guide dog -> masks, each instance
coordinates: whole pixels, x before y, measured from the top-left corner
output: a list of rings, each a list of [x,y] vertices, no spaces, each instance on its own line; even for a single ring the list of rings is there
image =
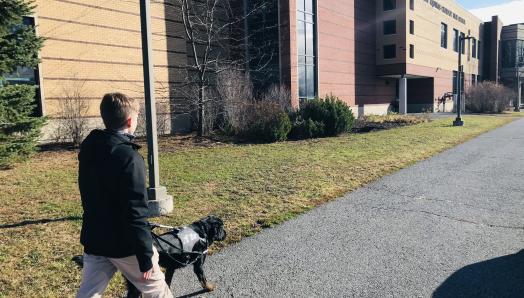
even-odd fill
[[[192,264],[195,273],[204,290],[211,291],[215,290],[215,285],[207,281],[203,268],[207,254],[208,247],[215,241],[221,241],[225,240],[227,235],[224,226],[223,221],[217,216],[211,215],[192,223],[188,227],[175,228],[154,224],[150,224],[151,228],[169,228],[172,230],[158,236],[152,230],[153,242],[159,254],[159,265],[166,269],[165,274],[166,283],[170,285],[173,277],[174,271]],[[141,293],[131,282],[126,279],[127,288],[128,292],[126,297],[130,298],[135,297],[140,297]],[[79,267],[83,267],[83,256],[78,255],[71,258]]]

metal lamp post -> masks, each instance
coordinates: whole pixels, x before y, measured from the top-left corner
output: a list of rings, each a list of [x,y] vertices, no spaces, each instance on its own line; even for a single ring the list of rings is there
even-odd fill
[[[515,104],[514,111],[516,112],[520,112],[521,98],[521,92],[520,73],[520,68],[519,57],[517,57],[517,47],[516,49],[515,60],[516,80],[516,87],[517,97],[515,100]]]
[[[463,75],[462,56],[462,44],[465,40],[474,39],[471,36],[463,37],[459,35],[458,38],[458,46],[457,44],[458,52],[458,71],[456,80],[458,81],[456,82],[457,88],[457,101],[456,99],[457,106],[456,108],[457,112],[457,116],[453,123],[453,126],[461,126],[465,125],[461,117],[462,103],[462,79]]]
[[[140,0],[141,37],[142,43],[143,70],[144,76],[144,88],[146,115],[147,137],[147,144],[148,150],[147,159],[149,174],[149,186],[148,190],[149,206],[149,216],[157,216],[167,214],[173,210],[173,198],[167,194],[166,187],[160,186],[158,156],[157,131],[156,122],[157,124],[154,90],[154,81],[152,55],[151,42],[150,5],[150,0]]]

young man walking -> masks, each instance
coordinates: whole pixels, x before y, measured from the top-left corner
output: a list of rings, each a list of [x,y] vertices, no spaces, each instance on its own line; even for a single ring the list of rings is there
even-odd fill
[[[79,155],[79,185],[83,209],[83,221],[81,235],[81,242],[84,247],[84,264],[81,283],[77,297],[101,297],[113,275],[118,270],[143,293],[143,297],[173,297],[158,264],[158,254],[152,243],[151,231],[147,224],[148,203],[144,160],[138,152],[139,146],[132,142],[138,119],[139,105],[135,100],[120,93],[110,93],[103,97],[100,107],[100,111],[106,130],[93,130],[82,144]]]

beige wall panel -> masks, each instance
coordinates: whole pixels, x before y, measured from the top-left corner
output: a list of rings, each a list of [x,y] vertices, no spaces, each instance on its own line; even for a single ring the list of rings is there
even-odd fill
[[[48,69],[53,70],[52,73],[46,72],[44,79],[53,78],[95,79],[100,80],[118,80],[141,81],[143,80],[143,70],[141,65],[121,65],[94,63],[76,62],[72,63],[68,61],[44,60],[42,64],[44,69]],[[156,81],[169,82],[181,82],[185,80],[184,72],[181,70],[164,67],[155,67],[154,72],[154,77]]]
[[[45,45],[41,52],[41,56],[45,62],[49,57],[49,60],[58,59],[82,60],[108,62],[127,64],[135,64],[141,66],[142,60],[142,55],[141,50],[137,49],[119,48],[86,44],[47,40]],[[155,65],[162,65],[183,66],[187,64],[187,60],[184,54],[158,51],[153,51],[153,60]],[[47,68],[44,75],[51,75],[54,71]],[[68,63],[74,65],[77,61],[63,61],[64,64]]]
[[[407,19],[415,21],[415,35],[409,34],[409,25],[406,29],[406,48],[412,43],[415,47],[415,59],[408,58],[409,62],[418,65],[449,70],[456,70],[457,67],[458,53],[453,51],[453,28],[463,32],[467,35],[469,34],[478,40],[481,39],[480,32],[480,28],[481,24],[480,20],[451,0],[440,0],[439,3],[456,14],[465,19],[466,25],[445,14],[442,11],[432,7],[423,0],[415,0],[415,11],[407,10]],[[474,73],[478,73],[479,67],[478,59],[471,57],[471,42],[466,42],[466,53],[462,57],[466,72]],[[441,23],[447,24],[448,28],[448,44],[447,49],[441,47],[440,42]]]

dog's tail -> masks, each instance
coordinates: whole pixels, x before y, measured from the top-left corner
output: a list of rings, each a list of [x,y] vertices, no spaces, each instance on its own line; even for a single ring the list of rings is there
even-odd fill
[[[73,256],[71,260],[77,264],[80,268],[83,268],[83,256],[81,255],[77,255]]]

